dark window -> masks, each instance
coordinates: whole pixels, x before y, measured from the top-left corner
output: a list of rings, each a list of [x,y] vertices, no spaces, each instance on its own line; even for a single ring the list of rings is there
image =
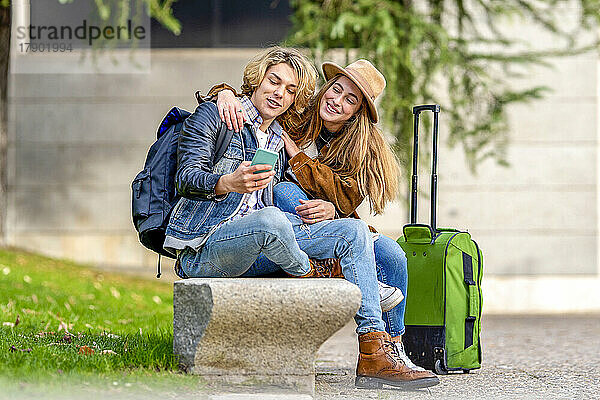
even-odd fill
[[[182,33],[177,37],[153,19],[151,27],[151,40],[153,48],[167,48],[178,47],[188,48],[211,47],[262,47],[278,43],[286,37],[291,26],[290,16],[292,12],[288,0],[179,0],[173,4],[173,15],[182,23]]]

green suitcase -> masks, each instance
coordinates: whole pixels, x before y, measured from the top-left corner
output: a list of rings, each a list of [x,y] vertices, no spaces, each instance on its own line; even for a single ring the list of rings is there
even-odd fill
[[[414,125],[413,165],[411,203],[411,223],[403,226],[403,236],[397,240],[407,256],[408,280],[405,320],[406,330],[403,340],[408,355],[416,364],[444,375],[449,371],[460,371],[467,372],[481,367],[481,343],[480,339],[482,303],[481,282],[483,271],[483,256],[478,246],[468,232],[436,227],[437,167],[437,150],[439,105],[424,105],[413,107]],[[417,224],[417,182],[419,114],[424,111],[432,111],[434,115],[431,190],[431,225]]]

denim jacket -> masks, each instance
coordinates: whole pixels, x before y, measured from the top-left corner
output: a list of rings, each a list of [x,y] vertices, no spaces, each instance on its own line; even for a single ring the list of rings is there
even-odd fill
[[[243,160],[251,161],[258,146],[252,124],[244,124],[242,131],[233,134],[222,157],[213,161],[218,135],[226,131],[225,124],[221,121],[215,103],[207,102],[199,105],[193,114],[186,119],[179,139],[178,150],[178,167],[176,175],[176,187],[181,198],[173,209],[166,232],[164,247],[168,250],[181,250],[187,246],[198,251],[209,236],[220,223],[228,219],[236,213],[242,202],[243,194],[232,192],[219,196],[215,194],[214,189],[220,177],[235,171]],[[284,168],[287,164],[287,156],[282,144],[278,147],[279,158],[275,165],[275,176],[263,193],[262,201],[266,206],[273,205],[273,185],[282,180]]]

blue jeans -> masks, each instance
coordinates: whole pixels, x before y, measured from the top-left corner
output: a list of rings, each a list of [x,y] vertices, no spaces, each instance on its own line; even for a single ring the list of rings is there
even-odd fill
[[[406,297],[395,307],[391,310],[383,313],[383,318],[387,326],[387,331],[392,337],[404,334],[405,330],[404,320],[408,279],[407,268],[407,262],[404,251],[397,242],[390,238],[380,234],[374,243],[375,259],[377,266],[378,279],[382,282],[388,285],[399,288]]]
[[[286,252],[281,250],[282,244],[286,250],[294,246],[290,243],[289,228],[270,235],[277,228],[285,224],[273,220],[281,218],[279,214],[286,218],[292,233],[291,242],[300,248],[300,255],[316,259],[339,258],[343,273],[346,279],[360,288],[362,296],[361,304],[355,317],[358,334],[374,331],[383,331],[385,327],[381,312],[377,281],[377,274],[374,259],[374,247],[368,227],[362,221],[355,219],[341,219],[330,221],[324,221],[310,225],[304,224],[298,216],[290,213],[285,213],[273,207],[268,207],[252,213],[240,219],[223,225],[211,235],[199,253],[187,248],[179,256],[181,266],[185,274],[190,277],[262,276],[277,271],[279,267],[294,275],[307,274],[309,269],[297,261],[293,269],[287,264],[294,259],[285,260]],[[265,247],[269,244],[277,243],[278,238],[282,243],[272,249]]]
[[[340,219],[324,221],[311,224],[304,224],[300,218],[294,214],[287,213],[291,218],[299,247],[312,259],[339,258],[344,278],[359,287],[362,295],[361,304],[355,316],[358,334],[385,330],[385,324],[382,318],[376,268],[374,260],[374,248],[370,231],[363,221],[356,219]]]
[[[408,279],[406,258],[404,252],[398,243],[386,236],[380,234],[374,243],[374,254],[378,279],[382,282],[391,286],[399,288],[402,292],[406,297]],[[300,199],[308,200],[306,193],[294,183],[288,182],[281,182],[274,187],[274,202],[277,207],[286,212],[295,214],[295,207],[300,205]],[[405,330],[404,319],[406,300],[406,298],[390,311],[382,314],[383,319],[386,324],[386,331],[392,336],[398,336],[403,334]]]
[[[295,238],[295,234],[289,219],[290,215],[274,207],[267,207],[256,211],[237,220],[227,222],[218,228],[209,237],[199,252],[188,247],[179,254],[179,261],[183,272],[189,277],[234,277],[243,276],[253,265],[259,255],[263,255],[290,274],[298,276],[307,274],[310,270],[308,256],[300,248]]]

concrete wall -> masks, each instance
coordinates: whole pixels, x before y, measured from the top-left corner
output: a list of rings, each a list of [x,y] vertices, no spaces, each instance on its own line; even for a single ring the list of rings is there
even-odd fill
[[[142,167],[148,146],[152,143],[157,125],[171,106],[176,105],[193,110],[195,89],[206,90],[212,83],[226,81],[239,85],[242,66],[257,50],[222,49],[218,50],[153,50],[151,73],[123,75],[47,74],[12,74],[10,88],[9,199],[6,241],[10,244],[59,257],[126,269],[146,268],[149,274],[157,259],[139,244],[130,218],[130,181]],[[487,162],[480,167],[476,176],[470,174],[460,149],[441,148],[438,225],[469,229],[485,253],[486,308],[487,312],[520,311],[587,311],[600,309],[600,285],[598,265],[598,82],[599,68],[596,54],[554,61],[554,69],[533,69],[526,84],[538,83],[550,86],[554,91],[542,101],[510,108],[509,169]],[[367,221],[394,238],[400,235],[407,213],[402,203],[391,205],[383,216],[368,217],[368,207],[361,207],[361,213]],[[427,199],[421,199],[421,221],[428,221]]]

